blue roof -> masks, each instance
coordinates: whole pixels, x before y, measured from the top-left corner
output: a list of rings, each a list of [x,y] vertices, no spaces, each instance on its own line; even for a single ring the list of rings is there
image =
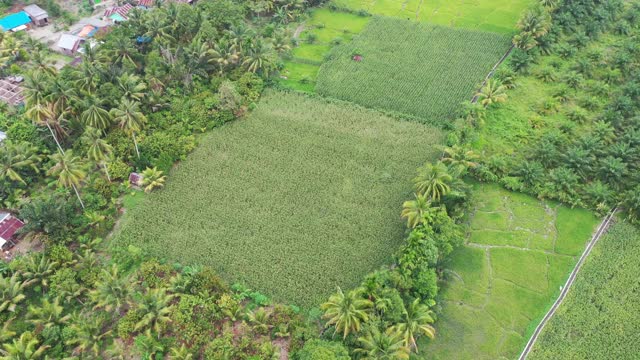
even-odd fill
[[[4,31],[8,31],[22,25],[25,25],[31,22],[31,20],[26,12],[22,11],[17,13],[12,14],[0,19],[0,26]]]

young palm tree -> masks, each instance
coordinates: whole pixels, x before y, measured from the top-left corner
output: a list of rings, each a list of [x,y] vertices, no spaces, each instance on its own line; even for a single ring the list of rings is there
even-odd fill
[[[435,330],[431,324],[434,322],[433,313],[428,306],[420,303],[419,299],[415,299],[403,312],[403,318],[397,326],[397,328],[403,336],[405,346],[418,352],[416,338],[421,335],[425,335],[432,339],[435,337]]]
[[[428,212],[431,207],[431,203],[425,195],[414,194],[416,200],[411,200],[403,202],[403,209],[401,215],[402,217],[407,219],[407,228],[414,228],[423,221],[424,215]]]
[[[147,194],[152,191],[156,188],[160,188],[163,187],[167,176],[164,176],[162,171],[159,170],[155,167],[152,168],[146,168],[142,173],[143,178],[142,182],[142,186],[144,186],[144,190]]]
[[[43,358],[49,346],[40,345],[37,337],[27,330],[26,332],[22,333],[19,339],[14,339],[12,343],[7,343],[3,345],[3,349],[0,352],[3,356],[0,357],[3,360],[35,360]]]
[[[68,314],[64,316],[64,307],[60,303],[60,298],[56,297],[52,303],[48,299],[44,299],[40,307],[30,305],[28,309],[28,314],[29,322],[38,328],[49,328],[55,326],[67,324],[71,316]]]
[[[342,290],[338,287],[337,292],[331,296],[327,302],[321,305],[321,309],[325,312],[323,317],[327,319],[326,327],[335,326],[334,336],[339,331],[343,333],[343,338],[345,338],[352,332],[356,332],[360,331],[361,323],[367,321],[369,317],[366,310],[372,307],[372,301],[360,298],[360,290],[355,290],[351,291],[345,295]]]
[[[84,97],[83,106],[84,110],[80,116],[81,120],[85,125],[102,130],[107,129],[111,123],[111,119],[108,111],[101,107],[101,101],[95,95],[91,94],[86,94]]]
[[[5,321],[0,329],[0,343],[4,343],[12,338],[16,335],[15,331],[11,330],[11,326],[15,318],[11,318]]]
[[[270,328],[269,319],[269,312],[268,314],[262,306],[258,310],[254,311],[249,311],[247,315],[247,319],[253,327],[254,331],[260,334],[267,334]]]
[[[166,294],[165,289],[150,289],[147,293],[142,296],[139,303],[139,310],[144,314],[140,321],[135,326],[135,330],[138,331],[142,329],[151,328],[157,333],[159,338],[164,325],[170,322],[171,320],[169,316],[172,310],[172,306],[170,304],[173,298],[173,295]]]
[[[32,285],[32,281],[21,281],[19,272],[15,272],[11,277],[0,275],[0,313],[5,312],[3,311],[15,312],[18,305],[26,299],[24,292],[28,287]]]
[[[458,145],[454,145],[453,147],[446,147],[444,150],[444,156],[442,162],[449,165],[451,169],[455,169],[455,173],[461,175],[465,173],[467,169],[477,167],[477,161],[480,157],[471,150],[468,150]]]
[[[171,348],[169,356],[169,360],[193,360],[193,356],[189,351],[189,349],[184,345],[186,344],[182,344],[179,348],[175,347]]]
[[[83,203],[77,188],[82,183],[86,176],[85,165],[79,157],[75,157],[72,150],[70,150],[63,154],[57,153],[48,157],[56,164],[47,172],[48,175],[57,177],[59,186],[73,189],[83,209],[84,209],[84,203]]]
[[[75,331],[75,337],[66,342],[67,345],[75,345],[74,353],[84,355],[81,359],[87,356],[90,358],[99,358],[100,351],[102,347],[104,340],[110,335],[111,331],[104,331],[102,322],[99,317],[94,317],[78,314],[74,314],[70,327]]]
[[[438,201],[451,190],[450,184],[453,182],[453,177],[449,172],[445,164],[441,162],[438,162],[434,164],[428,163],[418,169],[418,174],[414,179],[415,188],[418,195],[425,195],[430,201]]]
[[[38,164],[40,164],[41,158],[37,153],[38,148],[27,142],[15,143],[7,139],[0,148],[0,179],[7,179],[11,181],[19,182],[25,185],[27,184],[19,172],[20,170],[30,168],[37,172],[39,172]]]
[[[135,342],[137,348],[142,358],[147,359],[156,359],[156,354],[164,352],[164,346],[152,336],[150,329],[147,329],[143,335],[136,337]]]
[[[54,272],[58,264],[57,262],[51,260],[43,253],[32,253],[27,258],[23,275],[24,278],[30,280],[34,284],[42,286],[44,293],[44,288],[48,287],[49,284],[48,279]]]
[[[410,355],[410,351],[408,347],[404,345],[402,334],[393,327],[387,328],[383,333],[375,326],[369,330],[365,336],[358,338],[360,344],[360,348],[356,349],[357,353],[363,354],[363,359],[370,360],[394,360],[409,359]]]
[[[505,87],[498,81],[493,79],[489,79],[486,84],[482,88],[476,95],[479,101],[485,108],[498,103],[502,103],[507,100],[507,96]]]
[[[90,291],[89,295],[91,299],[95,304],[94,309],[103,309],[108,312],[113,311],[117,313],[123,309],[129,301],[131,290],[131,283],[128,278],[120,274],[117,265],[113,264],[110,270],[103,269],[99,279],[95,285],[95,289]]]
[[[92,161],[102,166],[109,182],[111,181],[107,165],[106,164],[111,157],[113,152],[112,146],[105,141],[101,136],[101,131],[95,128],[87,127],[81,139],[84,144],[88,146],[87,157]]]
[[[136,133],[140,131],[147,120],[143,113],[141,112],[139,103],[128,99],[122,99],[118,107],[111,110],[111,115],[120,128],[131,135],[133,139],[135,148],[138,157],[139,159],[140,155],[136,138]]]

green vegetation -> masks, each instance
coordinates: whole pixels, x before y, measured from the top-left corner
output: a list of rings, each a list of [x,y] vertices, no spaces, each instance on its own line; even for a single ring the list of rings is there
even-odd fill
[[[466,244],[454,252],[445,270],[447,279],[441,293],[442,310],[437,325],[438,335],[424,350],[432,359],[482,359],[515,358],[528,338],[531,325],[537,323],[555,298],[598,222],[594,216],[583,210],[571,209],[555,204],[542,202],[528,196],[503,190],[496,185],[476,185],[473,194],[473,213],[470,223],[470,234]],[[581,230],[574,233],[573,228]]]
[[[475,127],[474,132],[458,131],[460,138],[484,156],[474,174],[484,181],[496,181],[513,190],[527,192],[544,198],[555,199],[576,206],[592,208],[602,214],[621,204],[631,220],[640,219],[640,171],[640,119],[637,115],[640,110],[640,81],[637,74],[639,51],[635,39],[640,32],[636,6],[610,16],[618,20],[615,27],[603,20],[596,20],[600,15],[592,13],[593,22],[580,20],[584,27],[575,32],[573,25],[566,25],[572,31],[566,34],[556,27],[538,37],[534,47],[517,50],[496,74],[496,81],[504,87],[503,91],[508,100],[504,104],[489,106],[484,110],[466,115],[467,127]],[[574,8],[558,8],[552,15],[568,24],[573,24],[568,13],[576,13]],[[526,14],[521,26],[523,39],[529,37],[525,20],[534,17],[546,18],[536,10]]]
[[[377,15],[382,15],[410,20],[416,20],[440,25],[510,34],[515,30],[515,25],[521,14],[529,5],[533,4],[534,0],[478,0],[464,1],[432,0],[428,1],[410,0],[405,1],[395,0],[374,0],[370,1],[358,0],[333,0],[332,4],[338,7],[358,11],[363,11]]]
[[[593,249],[592,253],[585,263],[565,301],[543,331],[529,358],[534,360],[541,359],[565,359],[578,358],[601,359],[634,359],[640,352],[640,344],[634,340],[640,329],[640,303],[635,300],[637,290],[638,274],[637,264],[640,257],[640,229],[629,224],[621,222],[614,225]]]
[[[316,88],[319,94],[354,102],[367,107],[405,113],[421,118],[428,122],[443,123],[452,118],[463,101],[468,101],[493,66],[509,48],[508,38],[495,34],[427,25],[403,20],[377,17],[373,19],[360,35],[350,42],[333,49],[328,60],[321,67]],[[362,55],[362,61],[354,61],[354,55]]]
[[[425,157],[435,157],[441,139],[439,130],[418,124],[398,121],[362,108],[281,92],[270,92],[247,119],[224,127],[203,137],[197,150],[171,174],[164,190],[149,197],[129,213],[115,242],[116,246],[137,245],[159,257],[190,264],[208,264],[230,281],[241,281],[282,301],[309,306],[316,305],[338,286],[349,288],[358,283],[366,273],[389,261],[390,256],[400,244],[403,234],[399,206],[411,191],[410,175]]]
[[[284,87],[307,92],[313,92],[315,87],[318,72],[325,57],[335,45],[351,41],[354,36],[361,32],[370,19],[370,17],[343,12],[334,11],[326,8],[321,8],[313,11],[308,19],[301,24],[304,29],[298,39],[298,45],[291,52],[284,64],[284,68],[281,72],[279,81]]]

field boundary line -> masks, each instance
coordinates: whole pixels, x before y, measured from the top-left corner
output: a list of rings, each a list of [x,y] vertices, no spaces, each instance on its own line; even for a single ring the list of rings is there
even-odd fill
[[[601,237],[607,230],[610,225],[613,218],[617,211],[617,207],[603,219],[581,256],[562,289],[560,294],[552,306],[536,328],[522,352],[518,359],[521,360],[525,360],[531,351],[543,329],[562,303],[569,291],[586,259],[594,247]]]
[[[473,96],[471,100],[472,105],[473,104],[477,103],[478,99],[478,97],[477,93],[485,86],[488,81],[495,73],[498,68],[506,59],[511,53],[514,50],[515,46],[513,43],[510,48],[507,51],[494,66],[485,78],[479,88]]]

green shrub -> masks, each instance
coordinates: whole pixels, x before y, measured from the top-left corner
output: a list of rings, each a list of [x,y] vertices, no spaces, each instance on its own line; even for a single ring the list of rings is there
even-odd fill
[[[349,352],[340,342],[332,342],[316,339],[314,339],[305,343],[304,347],[296,355],[295,359],[300,360],[350,360]]]

